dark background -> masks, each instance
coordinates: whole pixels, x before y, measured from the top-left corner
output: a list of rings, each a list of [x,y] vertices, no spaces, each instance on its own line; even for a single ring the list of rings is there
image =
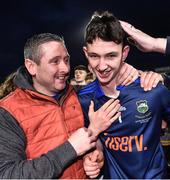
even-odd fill
[[[0,81],[4,80],[6,76],[17,69],[23,62],[23,47],[27,38],[37,33],[49,32],[64,36],[65,41],[71,57],[72,68],[79,64],[87,64],[82,50],[83,42],[83,31],[92,14],[96,10],[109,10],[118,18],[129,22],[143,31],[155,37],[165,37],[170,34],[170,0],[143,0],[139,1],[135,0],[17,0],[13,1],[11,0],[1,1],[0,12],[0,24],[1,22],[0,31],[1,35],[0,40]],[[157,53],[143,53],[132,47],[127,62],[139,69],[146,70],[152,70],[156,68],[170,66],[170,59]]]

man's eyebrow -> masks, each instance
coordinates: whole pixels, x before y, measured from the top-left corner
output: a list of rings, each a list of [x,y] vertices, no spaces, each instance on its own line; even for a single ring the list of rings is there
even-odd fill
[[[52,62],[56,60],[61,58],[61,56],[54,56],[56,57],[52,57],[49,61],[50,62]],[[66,58],[70,58],[70,55],[69,54],[65,56],[64,59]]]
[[[52,62],[62,57],[60,56],[54,56],[56,57],[52,57],[49,61],[50,62]]]

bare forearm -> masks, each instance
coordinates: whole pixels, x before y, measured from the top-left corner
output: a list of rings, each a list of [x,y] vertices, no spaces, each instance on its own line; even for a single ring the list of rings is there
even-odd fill
[[[153,44],[153,52],[157,52],[165,54],[167,42],[167,39],[165,38],[155,38],[155,42]]]

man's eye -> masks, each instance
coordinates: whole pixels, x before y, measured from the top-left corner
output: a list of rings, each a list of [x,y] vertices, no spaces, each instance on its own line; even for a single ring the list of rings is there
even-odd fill
[[[51,61],[51,64],[58,64],[60,62],[57,60],[53,61]]]
[[[65,63],[69,63],[69,59],[65,59]]]
[[[59,64],[59,60],[54,60],[56,61],[52,61],[52,64]]]

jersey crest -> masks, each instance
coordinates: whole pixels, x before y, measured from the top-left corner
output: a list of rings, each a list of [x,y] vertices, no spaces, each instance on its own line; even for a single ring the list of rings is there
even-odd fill
[[[143,114],[147,112],[149,109],[148,105],[146,100],[141,100],[136,102],[137,108],[137,110],[138,112]]]

